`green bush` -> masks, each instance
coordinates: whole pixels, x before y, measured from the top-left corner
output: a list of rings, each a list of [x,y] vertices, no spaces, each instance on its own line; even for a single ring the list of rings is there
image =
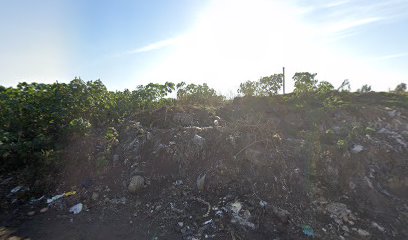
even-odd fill
[[[177,85],[177,99],[180,103],[187,104],[193,104],[218,105],[224,102],[225,97],[221,95],[218,95],[214,89],[209,87],[205,83],[201,85],[191,84],[186,85],[183,81]]]

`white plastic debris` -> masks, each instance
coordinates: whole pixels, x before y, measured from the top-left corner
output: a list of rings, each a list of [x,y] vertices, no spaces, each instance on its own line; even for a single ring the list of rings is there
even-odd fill
[[[9,192],[13,193],[16,193],[22,189],[24,187],[22,186],[18,186],[14,188]]]
[[[56,195],[49,199],[47,199],[47,204],[49,204],[63,197],[64,197],[65,193],[57,195]]]
[[[83,208],[83,204],[81,203],[79,203],[75,205],[70,208],[69,211],[70,212],[74,214],[77,214],[81,212]]]
[[[262,200],[261,199],[259,203],[262,208],[265,208],[267,206],[267,202]]]
[[[240,213],[238,212],[242,209],[242,205],[239,201],[235,201],[237,202],[232,203],[230,207],[231,211],[236,214]]]
[[[352,149],[351,148],[352,153],[358,153],[364,150],[364,147],[360,145],[354,145]]]

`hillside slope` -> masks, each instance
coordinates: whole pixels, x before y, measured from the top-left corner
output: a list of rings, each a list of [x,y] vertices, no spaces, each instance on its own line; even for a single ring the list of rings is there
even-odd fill
[[[105,159],[104,151],[108,144],[102,136],[95,136],[84,139],[74,139],[66,145],[65,168],[61,173],[50,178],[58,180],[57,186],[40,201],[28,201],[39,196],[24,190],[9,191],[20,184],[14,174],[1,177],[2,227],[1,236],[6,239],[11,236],[35,239],[310,239],[408,239],[408,96],[382,93],[362,94],[344,94],[337,106],[324,106],[319,102],[289,100],[281,96],[260,98],[237,98],[232,102],[217,108],[185,106],[163,108],[153,112],[137,114],[114,128],[118,129],[118,142],[112,145],[111,155]],[[69,191],[77,191],[74,195],[64,197],[47,205],[44,199]],[[78,203],[83,203],[83,210],[77,214],[69,213],[69,208]]]

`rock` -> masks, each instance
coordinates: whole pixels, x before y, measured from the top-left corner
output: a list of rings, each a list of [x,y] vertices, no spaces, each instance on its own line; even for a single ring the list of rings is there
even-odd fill
[[[205,190],[205,182],[206,174],[202,174],[198,176],[196,182],[198,190],[202,192],[203,191]]]
[[[279,219],[282,223],[287,223],[289,220],[290,214],[287,210],[281,209],[277,207],[273,207],[273,212]]]
[[[341,224],[344,222],[352,225],[353,222],[350,220],[355,220],[355,217],[347,207],[345,204],[341,203],[334,202],[327,205],[326,210],[330,213],[330,217],[334,219],[336,223]]]
[[[214,120],[214,124],[215,126],[219,126],[219,121],[218,120]]]
[[[195,134],[192,140],[192,142],[196,145],[200,147],[203,147],[205,143],[205,139],[202,137],[196,134]]]
[[[375,222],[372,222],[372,226],[378,229],[379,231],[384,232],[385,230],[386,229]]]
[[[173,121],[184,126],[188,126],[193,125],[194,120],[192,115],[187,113],[175,113],[173,117]]]
[[[43,207],[45,208],[40,209],[40,213],[44,213],[48,211],[48,207]]]
[[[128,186],[128,188],[129,192],[134,193],[138,192],[139,191],[143,188],[145,184],[145,180],[144,177],[138,175],[133,177],[132,178]]]
[[[362,229],[358,229],[357,231],[360,236],[362,237],[366,237],[370,236],[370,233]]]
[[[92,195],[91,199],[94,201],[97,201],[99,197],[99,193],[95,192],[93,192]]]
[[[34,216],[35,215],[35,211],[30,211],[26,214],[29,216]]]
[[[342,228],[343,231],[348,232],[349,232],[349,228],[345,225],[343,225]]]
[[[358,153],[364,150],[364,147],[360,145],[354,145],[352,149],[351,150],[352,153]]]
[[[400,115],[399,111],[398,113],[397,110],[391,110],[393,111],[388,111],[388,116],[391,118],[393,118]]]

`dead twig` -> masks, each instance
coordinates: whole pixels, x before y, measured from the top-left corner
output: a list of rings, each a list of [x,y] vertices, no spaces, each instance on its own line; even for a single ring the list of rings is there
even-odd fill
[[[240,153],[248,148],[253,145],[257,143],[263,142],[267,140],[258,140],[256,141],[255,141],[248,145],[243,148],[234,155],[234,158],[236,158]]]

